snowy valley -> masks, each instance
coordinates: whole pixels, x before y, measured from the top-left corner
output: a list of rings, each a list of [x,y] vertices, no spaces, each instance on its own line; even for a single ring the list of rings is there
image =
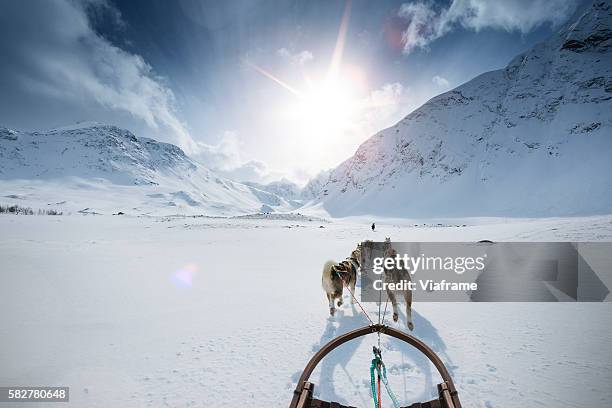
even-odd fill
[[[70,407],[201,407],[222,406],[287,407],[302,369],[312,355],[334,337],[369,323],[357,306],[351,307],[347,293],[335,317],[330,317],[321,283],[321,268],[326,259],[343,260],[359,240],[434,241],[612,241],[612,216],[540,220],[476,219],[448,220],[444,226],[413,220],[381,220],[373,233],[367,221],[357,219],[328,221],[301,219],[76,216],[53,217],[0,216],[0,258],[5,266],[0,276],[0,310],[0,337],[0,384],[53,384],[70,386]],[[528,406],[575,407],[612,404],[612,374],[606,361],[612,353],[610,303],[420,303],[414,304],[414,335],[432,347],[449,367],[465,408],[520,408]],[[369,368],[375,334],[347,343],[324,359],[312,377],[317,397],[371,408]],[[417,351],[398,341],[383,336],[382,346],[391,386],[403,404],[432,397],[439,379],[434,369]],[[405,317],[395,324],[387,311],[387,324],[405,331]],[[367,312],[376,319],[378,305],[366,303]],[[603,282],[612,288],[609,275]],[[46,406],[21,403],[25,407]]]
[[[450,91],[434,97],[393,126],[373,135],[347,160],[301,187],[286,179],[270,183],[231,180],[179,148],[110,124],[84,123],[40,132],[0,127],[0,384],[70,386],[70,407],[288,407],[303,367],[314,354],[336,336],[369,324],[345,292],[344,303],[331,318],[320,272],[326,260],[342,261],[363,240],[403,242],[547,242],[612,242],[612,4],[598,1],[580,10],[547,40],[513,59],[505,68],[483,74]],[[449,368],[465,408],[495,408],[612,406],[612,354],[611,293],[604,302],[522,303],[414,302],[414,335],[432,348]],[[312,377],[317,398],[371,408],[370,367],[375,334],[346,343],[322,360]],[[433,399],[439,378],[431,364],[412,348],[384,335],[381,344],[391,384],[402,404]],[[40,216],[3,214],[7,206],[31,209]],[[404,310],[396,324],[386,311],[386,325],[406,331]],[[375,318],[382,306],[372,302],[363,306]],[[19,403],[19,407],[60,406],[54,403]],[[607,288],[612,288],[612,274],[598,276]],[[294,65],[299,57],[282,48]]]
[[[408,218],[442,216],[502,216],[525,217],[606,214],[612,212],[612,163],[609,159],[612,148],[612,11],[609,3],[597,3],[581,10],[549,39],[513,59],[506,68],[486,73],[450,91],[435,97],[395,125],[376,134],[361,145],[353,156],[332,170],[323,172],[302,188],[287,180],[266,184],[228,180],[188,156],[177,146],[134,135],[128,131],[111,125],[83,124],[41,132],[25,132],[0,128],[0,203],[32,206],[38,208],[53,206],[63,212],[80,212],[150,214],[193,214],[215,216],[239,215],[258,212],[293,211],[303,206],[335,217],[367,214]]]

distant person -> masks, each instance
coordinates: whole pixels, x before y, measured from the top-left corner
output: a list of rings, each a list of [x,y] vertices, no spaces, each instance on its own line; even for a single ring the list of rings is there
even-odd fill
[[[371,228],[373,232],[375,231],[375,227],[376,227],[374,222],[373,224],[372,222]]]

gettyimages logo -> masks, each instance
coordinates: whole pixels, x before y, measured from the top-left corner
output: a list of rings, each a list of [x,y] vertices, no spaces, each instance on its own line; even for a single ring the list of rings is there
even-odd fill
[[[405,254],[402,256],[395,254],[395,256],[384,256],[373,258],[373,272],[379,275],[383,274],[385,270],[395,269],[408,271],[412,275],[421,270],[438,270],[453,271],[458,274],[463,274],[464,272],[476,269],[482,271],[485,267],[484,262],[488,254],[477,257],[456,257],[426,256],[422,254],[416,257]]]
[[[414,301],[440,301],[517,302],[546,302],[605,301],[610,293],[607,286],[612,283],[612,243],[580,243],[558,242],[525,243],[507,242],[500,243],[486,242],[474,243],[388,242],[364,241],[362,245],[361,292],[362,301],[377,302],[381,299],[386,301],[387,291],[412,291]]]

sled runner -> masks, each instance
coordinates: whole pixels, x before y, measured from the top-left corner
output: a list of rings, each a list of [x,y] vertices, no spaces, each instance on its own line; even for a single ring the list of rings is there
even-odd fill
[[[314,384],[308,381],[311,374],[321,360],[334,349],[343,344],[356,338],[373,333],[382,333],[396,338],[409,344],[421,352],[433,363],[443,380],[438,386],[438,398],[427,402],[415,403],[401,408],[462,408],[454,383],[441,359],[424,343],[411,335],[381,324],[372,324],[374,325],[357,329],[335,338],[322,347],[311,359],[306,366],[299,380],[289,407],[294,408],[352,408],[338,403],[320,400],[313,397]],[[374,367],[376,359],[372,362]],[[393,392],[389,392],[391,397]],[[375,356],[377,350],[375,347]],[[386,382],[386,375],[384,381]]]

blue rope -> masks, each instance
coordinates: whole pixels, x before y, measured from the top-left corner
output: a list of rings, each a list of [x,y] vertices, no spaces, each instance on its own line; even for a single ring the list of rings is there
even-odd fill
[[[376,371],[378,375],[381,379],[384,385],[387,392],[393,403],[394,408],[400,408],[399,403],[395,395],[389,386],[387,377],[386,368],[381,356],[380,350],[375,347],[373,352],[375,357],[372,361],[370,369],[371,379],[371,384],[372,394],[374,401],[374,407],[379,408],[378,403],[375,381],[374,371]]]
[[[378,405],[378,401],[376,388],[375,383],[375,377],[374,373],[379,360],[380,359],[376,358],[372,360],[372,361],[370,369],[371,379],[371,385],[372,397],[374,401],[374,406],[375,408],[379,408]]]

